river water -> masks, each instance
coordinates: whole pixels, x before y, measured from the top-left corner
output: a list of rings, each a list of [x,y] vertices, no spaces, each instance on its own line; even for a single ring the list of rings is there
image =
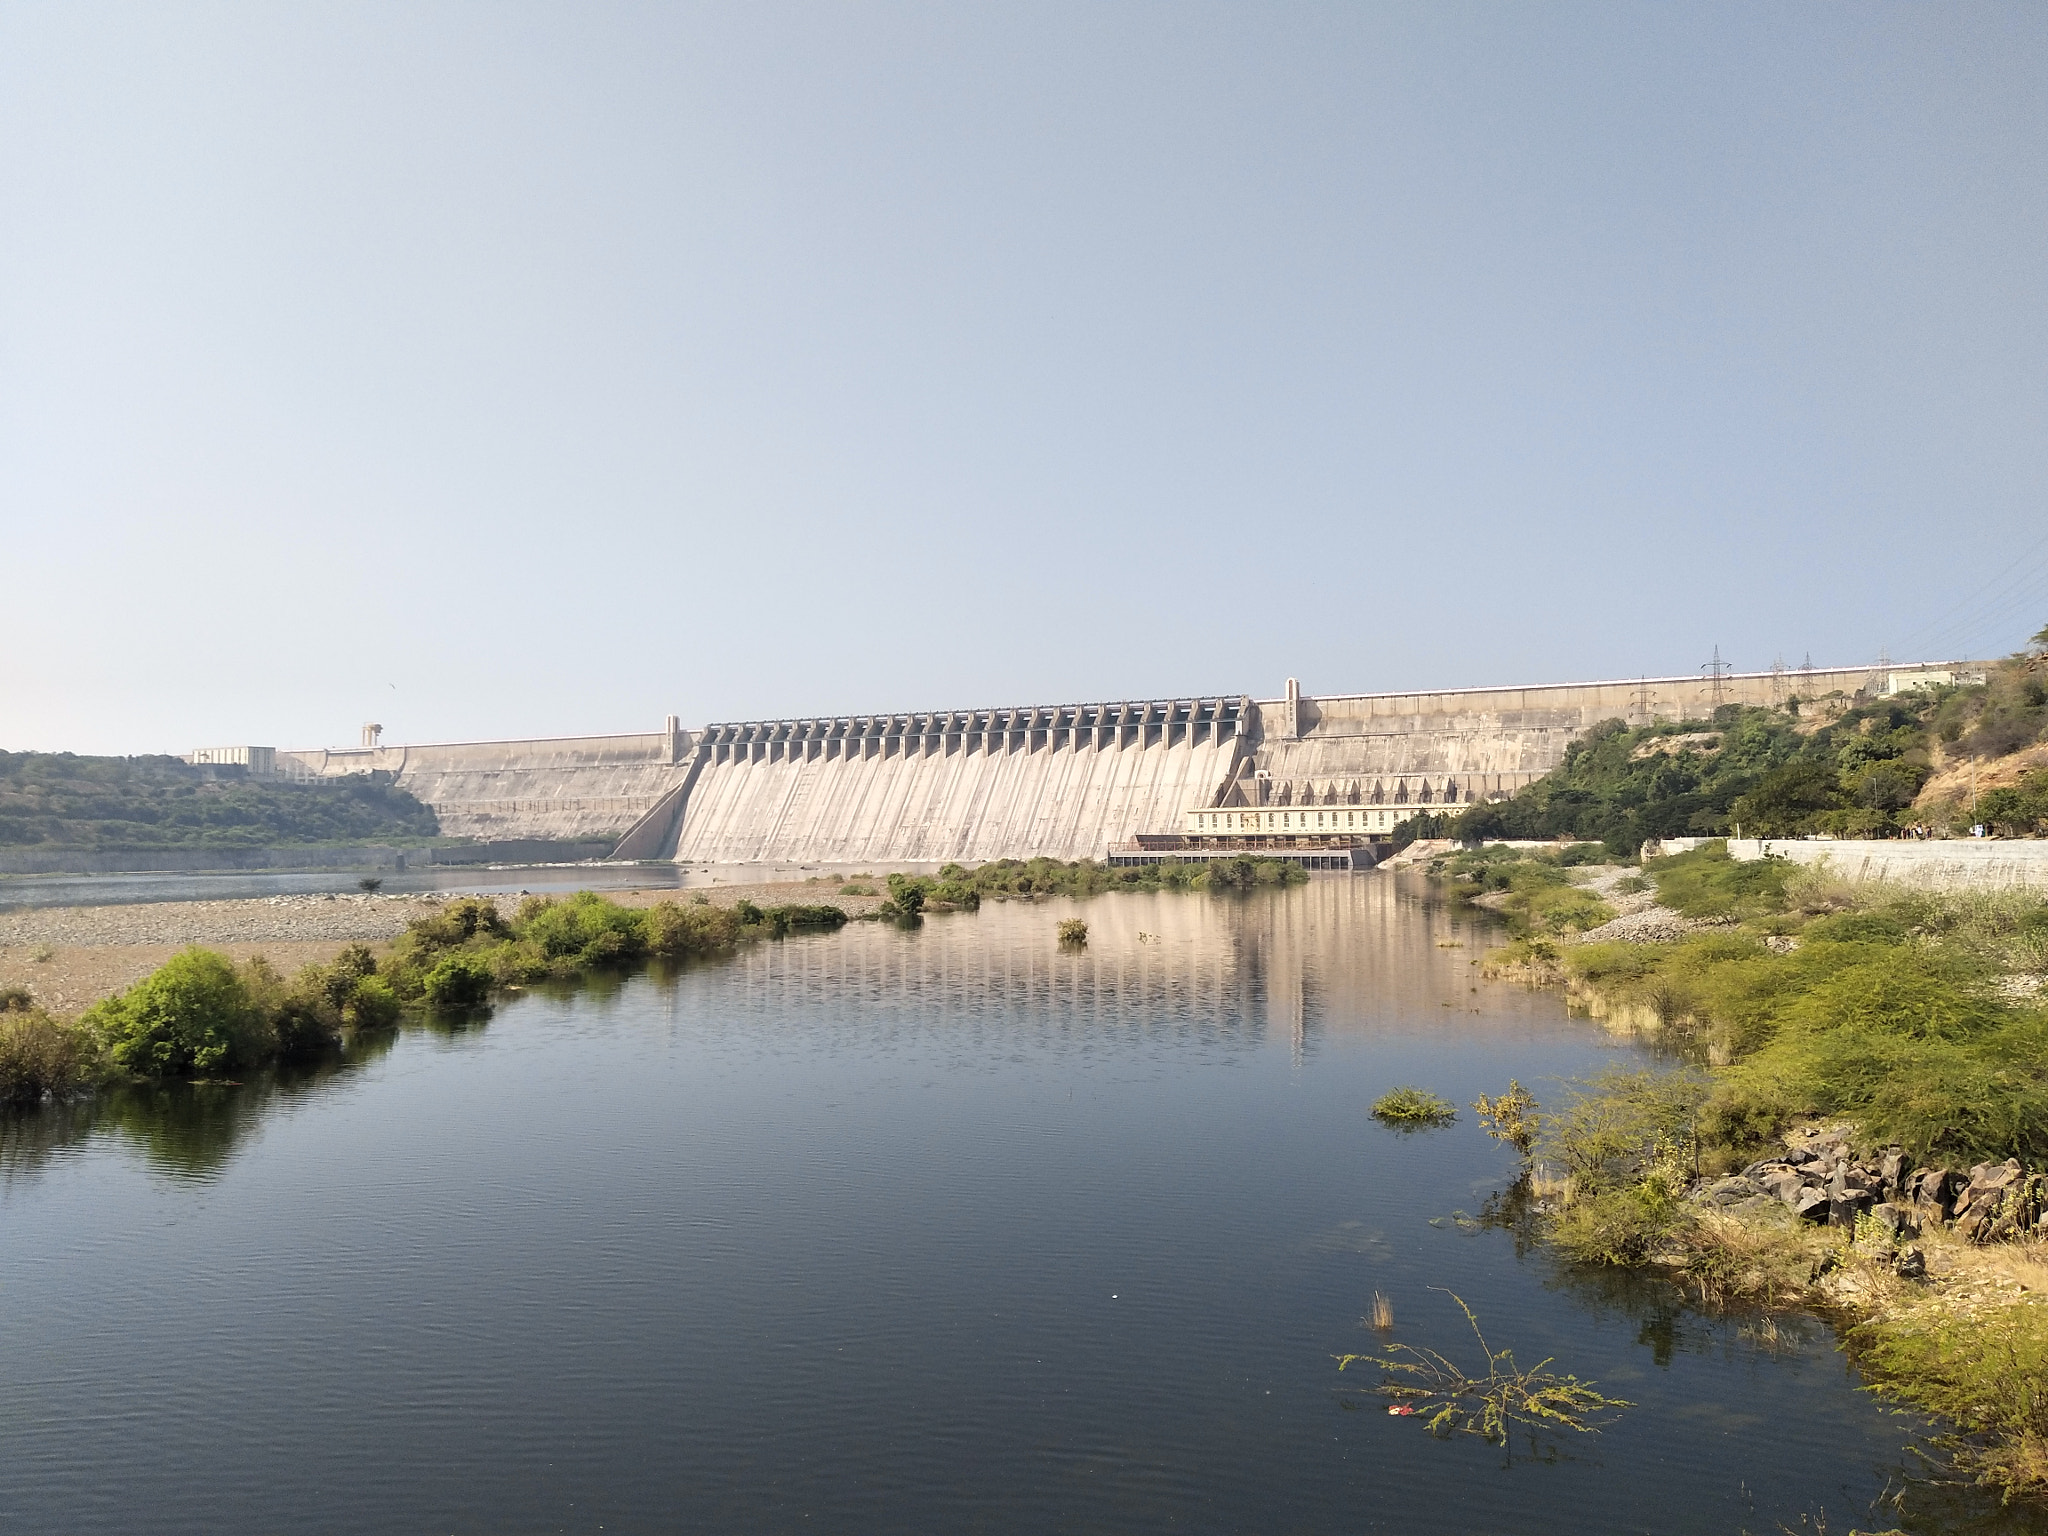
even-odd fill
[[[412,1028],[343,1065],[300,1077],[129,1095],[7,1123],[0,1170],[0,1532],[1074,1531],[1751,1532],[1901,1524],[1877,1499],[1907,1486],[1915,1425],[1865,1396],[1819,1324],[1701,1316],[1656,1284],[1573,1273],[1489,1218],[1514,1162],[1472,1123],[1403,1136],[1369,1120],[1376,1094],[1411,1081],[1463,1103],[1516,1077],[1545,1098],[1565,1079],[1641,1058],[1548,996],[1479,980],[1480,919],[1381,874],[1234,899],[1170,894],[1024,905],[757,945],[735,960],[515,998],[483,1023]],[[1332,1356],[1375,1346],[1362,1318],[1376,1289],[1394,1301],[1395,1338],[1484,1365],[1450,1291],[1525,1365],[1545,1358],[1635,1404],[1596,1437],[1437,1441],[1338,1374]],[[1053,925],[1078,910],[1093,929],[1086,951],[1060,952]],[[1942,1529],[1929,1492],[1908,1487],[1907,1528]]]

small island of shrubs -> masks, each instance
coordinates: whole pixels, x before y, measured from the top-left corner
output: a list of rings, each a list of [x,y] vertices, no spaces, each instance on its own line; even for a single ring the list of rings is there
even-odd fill
[[[0,993],[0,1103],[25,1104],[77,1095],[109,1082],[171,1078],[208,1079],[245,1071],[269,1061],[313,1058],[337,1049],[347,1032],[393,1027],[408,1007],[447,1012],[476,1011],[499,989],[629,967],[653,959],[675,961],[729,952],[747,940],[838,927],[848,919],[838,907],[676,904],[631,909],[590,891],[565,899],[529,897],[509,920],[489,898],[464,897],[411,924],[380,963],[363,944],[350,944],[329,964],[307,966],[288,981],[260,956],[238,965],[225,955],[196,946],[170,959],[136,984],[70,1020],[53,1017],[22,990]]]
[[[410,925],[381,960],[360,943],[287,979],[260,956],[240,964],[213,950],[190,948],[127,989],[70,1020],[53,1016],[23,990],[0,991],[0,1104],[23,1105],[77,1096],[112,1082],[220,1078],[271,1062],[320,1057],[339,1049],[349,1032],[394,1027],[408,1009],[454,1015],[483,1009],[497,991],[625,969],[651,961],[673,962],[728,953],[748,941],[839,928],[850,917],[832,905],[715,906],[706,897],[631,908],[587,890],[566,898],[527,897],[509,918],[487,897],[459,897]],[[974,911],[984,899],[1081,898],[1112,890],[1205,890],[1220,893],[1303,883],[1305,872],[1279,860],[1245,858],[1115,869],[1091,861],[1001,860],[972,869],[949,863],[935,877],[891,873],[878,917],[912,921],[927,912]]]

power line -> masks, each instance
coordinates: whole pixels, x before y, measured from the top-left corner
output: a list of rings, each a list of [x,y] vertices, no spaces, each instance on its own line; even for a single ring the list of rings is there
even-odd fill
[[[1957,643],[1948,649],[1957,654],[1980,649],[1977,644],[1963,645],[1962,641],[1989,640],[2001,631],[2010,636],[2010,625],[2031,623],[2031,617],[2023,617],[2029,608],[2048,608],[2048,569],[2038,575],[2038,585],[2019,588],[1987,604],[1956,623],[1939,632],[1937,638],[1954,637]]]
[[[1961,598],[1917,631],[1903,649],[1906,654],[1925,657],[1938,647],[1936,643],[1949,637],[1979,634],[1978,625],[1983,622],[1986,606],[2024,598],[2031,583],[2048,574],[2048,535],[2044,535],[1992,578]]]

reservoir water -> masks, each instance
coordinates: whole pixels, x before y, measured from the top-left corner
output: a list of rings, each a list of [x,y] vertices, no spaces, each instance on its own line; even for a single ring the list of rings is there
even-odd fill
[[[1549,996],[1479,979],[1480,919],[1379,874],[1236,899],[1170,894],[1022,905],[754,946],[732,961],[515,998],[482,1023],[413,1028],[343,1064],[301,1077],[133,1094],[5,1122],[0,1175],[0,1532],[1110,1532],[1703,1532],[1948,1528],[1931,1492],[1911,1482],[1916,1424],[1863,1394],[1825,1327],[1696,1313],[1664,1286],[1565,1269],[1496,1216],[1515,1161],[1472,1122],[1405,1136],[1374,1124],[1366,1106],[1387,1087],[1415,1082],[1463,1104],[1515,1077],[1547,1099],[1563,1080],[1642,1058]],[[1393,1300],[1396,1338],[1484,1366],[1451,1292],[1525,1365],[1545,1358],[1635,1404],[1600,1434],[1491,1446],[1473,1436],[1438,1441],[1336,1372],[1333,1356],[1375,1347],[1362,1318],[1376,1289]],[[1058,950],[1054,924],[1079,911],[1093,932],[1084,952]]]

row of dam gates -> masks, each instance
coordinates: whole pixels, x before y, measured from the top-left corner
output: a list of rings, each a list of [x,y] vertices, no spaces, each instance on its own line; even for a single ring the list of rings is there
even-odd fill
[[[614,857],[700,864],[833,864],[860,867],[1039,857],[1088,858],[1187,830],[1192,812],[1224,808],[1347,806],[1347,823],[1381,836],[1402,818],[1511,794],[1559,765],[1570,742],[1599,721],[1706,720],[1717,706],[1882,693],[1915,669],[1862,667],[1398,694],[1304,695],[1293,684],[1276,700],[1243,696],[751,721],[629,735],[276,753],[279,771],[305,779],[382,769],[437,812],[444,835],[494,842],[611,843]]]

